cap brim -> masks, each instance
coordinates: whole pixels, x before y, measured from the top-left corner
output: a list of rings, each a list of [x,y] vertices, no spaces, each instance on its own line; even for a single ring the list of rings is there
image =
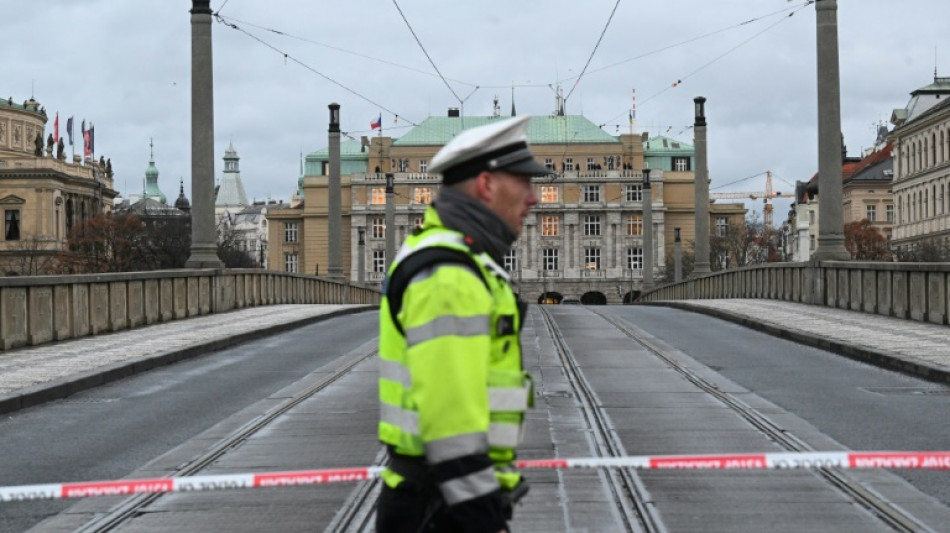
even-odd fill
[[[521,161],[511,163],[501,168],[495,169],[514,174],[530,176],[542,176],[554,173],[554,171],[540,164],[532,157]]]

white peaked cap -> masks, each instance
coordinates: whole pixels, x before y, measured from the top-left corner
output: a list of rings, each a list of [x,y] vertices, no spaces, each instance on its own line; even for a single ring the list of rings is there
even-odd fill
[[[443,183],[452,184],[475,176],[482,171],[506,171],[514,174],[534,176],[547,174],[552,171],[537,162],[528,147],[526,133],[530,116],[522,116],[463,131],[449,142],[434,156],[428,172],[443,174]]]

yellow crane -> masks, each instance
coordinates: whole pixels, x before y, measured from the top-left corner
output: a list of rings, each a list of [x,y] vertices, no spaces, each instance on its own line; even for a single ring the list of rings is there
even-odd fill
[[[749,198],[754,200],[762,198],[765,204],[764,209],[763,220],[766,227],[772,227],[773,219],[773,207],[771,201],[774,198],[793,198],[794,194],[784,194],[778,191],[773,190],[772,186],[771,171],[766,171],[767,176],[765,190],[754,192],[738,192],[716,193],[710,193],[710,199],[744,199]]]

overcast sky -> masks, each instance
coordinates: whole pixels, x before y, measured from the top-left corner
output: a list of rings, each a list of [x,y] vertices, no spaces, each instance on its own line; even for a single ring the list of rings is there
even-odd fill
[[[585,0],[396,0],[321,0],[212,0],[211,8],[241,30],[213,22],[216,180],[224,167],[221,158],[230,141],[237,149],[248,199],[288,199],[296,187],[301,155],[327,146],[328,103],[340,102],[342,129],[354,137],[371,134],[369,124],[381,113],[385,135],[400,136],[409,125],[463,104],[465,115],[489,115],[497,95],[503,115],[510,114],[513,89],[518,114],[552,114],[556,87],[562,86],[568,114],[582,114],[612,134],[629,131],[628,114],[636,88],[638,129],[692,143],[693,97],[707,97],[709,165],[713,192],[763,191],[766,169],[773,172],[774,189],[790,193],[795,181],[809,179],[817,169],[815,7],[802,0]],[[62,137],[68,116],[94,123],[96,154],[112,159],[116,187],[124,196],[142,191],[152,137],[160,187],[172,203],[184,178],[186,196],[190,194],[190,0],[1,0],[0,95],[21,103],[32,95],[48,110],[47,134],[58,111]],[[908,102],[910,91],[933,82],[934,72],[950,77],[950,4],[945,0],[838,0],[842,127],[850,156],[874,143],[876,126]],[[777,203],[776,224],[786,216],[788,202]],[[439,79],[409,26],[449,85]],[[578,80],[602,33],[603,37],[584,75]]]

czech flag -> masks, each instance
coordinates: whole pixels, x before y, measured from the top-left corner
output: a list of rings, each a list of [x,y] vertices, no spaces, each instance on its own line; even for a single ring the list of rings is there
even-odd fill
[[[380,128],[382,124],[381,119],[381,113],[378,118],[375,121],[371,122],[371,129],[374,130]]]

